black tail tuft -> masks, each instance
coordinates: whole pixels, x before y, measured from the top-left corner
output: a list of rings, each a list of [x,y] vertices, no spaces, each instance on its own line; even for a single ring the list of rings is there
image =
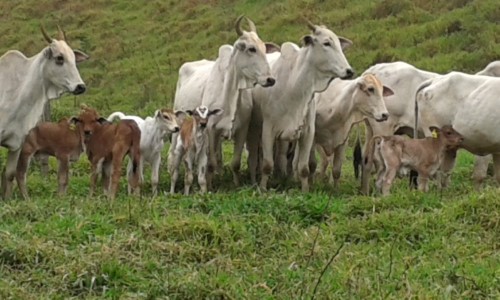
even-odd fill
[[[418,172],[417,172],[413,170],[410,171],[409,180],[410,188],[414,188],[413,189],[417,187],[418,173]]]
[[[362,162],[363,162],[362,152],[360,142],[359,135],[358,137],[355,146],[353,156],[353,160],[354,174],[356,179],[358,179]],[[366,165],[366,160],[365,163]]]

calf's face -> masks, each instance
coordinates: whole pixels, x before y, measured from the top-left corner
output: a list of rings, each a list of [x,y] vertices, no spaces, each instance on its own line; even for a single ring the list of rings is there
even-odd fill
[[[70,121],[76,124],[80,124],[84,134],[85,140],[88,141],[88,140],[96,130],[104,124],[109,123],[105,118],[101,117],[94,109],[88,108],[83,108],[81,112],[78,117],[73,117]]]
[[[384,98],[392,95],[395,93],[388,87],[383,85],[375,75],[371,74],[365,74],[357,80],[357,85],[359,89],[359,93],[355,94],[356,104],[363,115],[373,118],[378,122],[387,121],[389,114],[385,105]]]
[[[190,110],[186,111],[187,114],[192,115],[198,128],[201,130],[205,129],[209,119],[212,116],[220,115],[223,111],[223,109],[218,109],[210,110],[205,106],[199,106],[193,111]]]
[[[175,111],[175,112],[170,109],[162,109],[156,111],[155,116],[162,129],[162,130],[172,132],[177,132],[181,129],[178,123],[178,118],[182,118],[182,117],[185,113],[182,111]]]
[[[443,142],[447,150],[451,150],[458,149],[461,145],[464,139],[462,135],[455,130],[450,126],[446,125],[439,129],[439,128],[433,126],[428,128],[433,132],[437,132],[437,138],[441,139]]]

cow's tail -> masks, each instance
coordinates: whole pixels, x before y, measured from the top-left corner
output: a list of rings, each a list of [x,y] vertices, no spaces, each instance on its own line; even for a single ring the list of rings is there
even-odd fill
[[[415,115],[413,134],[413,138],[416,139],[418,138],[418,121],[419,115],[418,102],[418,98],[421,91],[432,84],[432,79],[430,79],[425,81],[416,89],[414,102],[415,106]],[[416,171],[412,170],[410,172],[410,176],[409,180],[410,186],[411,187],[415,188],[417,186],[418,174]]]
[[[111,114],[107,119],[109,122],[113,122],[116,119],[120,120],[125,118],[125,114],[121,112],[115,112]]]
[[[382,141],[382,137],[380,136],[375,136],[371,138],[371,139],[368,143],[363,163],[364,163],[364,168],[366,173],[363,177],[362,187],[361,188],[361,192],[366,195],[370,194],[369,193],[369,180],[371,172],[373,165],[375,152],[377,145],[379,145]]]
[[[362,167],[362,159],[363,161],[362,153],[360,137],[360,127],[358,123],[357,128],[357,132],[356,139],[353,156],[353,160],[354,174],[356,179],[360,178],[359,177],[360,170]]]
[[[135,124],[134,123],[137,133],[139,134],[133,134],[131,149],[132,169],[132,171],[134,175],[138,172],[138,168],[140,163],[141,156],[140,149],[140,141],[141,137],[140,133],[141,133],[137,125]]]

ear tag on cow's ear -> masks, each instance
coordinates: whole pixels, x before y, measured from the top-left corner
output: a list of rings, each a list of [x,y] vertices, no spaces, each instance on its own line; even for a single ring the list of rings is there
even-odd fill
[[[72,131],[74,131],[76,129],[76,125],[72,123],[72,124],[69,125],[69,129]]]
[[[431,135],[432,133],[432,138],[437,139],[438,138],[438,134],[436,130],[432,130]]]

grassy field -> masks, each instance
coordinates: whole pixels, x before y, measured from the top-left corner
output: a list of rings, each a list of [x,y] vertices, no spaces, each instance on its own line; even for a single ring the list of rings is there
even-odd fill
[[[32,200],[19,201],[17,191],[14,200],[0,202],[0,299],[65,299],[69,298],[172,299],[388,299],[463,299],[500,298],[500,196],[491,181],[484,190],[474,192],[470,179],[473,157],[466,153],[460,153],[451,188],[426,194],[408,190],[406,181],[397,182],[392,196],[384,198],[359,196],[351,165],[350,151],[343,170],[343,180],[338,191],[318,180],[309,194],[302,194],[293,182],[273,182],[274,189],[262,195],[249,185],[236,189],[232,186],[229,169],[216,181],[217,193],[190,196],[168,195],[151,198],[149,185],[145,187],[142,198],[128,198],[123,180],[119,197],[112,203],[103,196],[88,199],[89,165],[84,157],[73,167],[68,197],[56,198],[55,170],[45,179],[34,165],[27,181]],[[235,41],[233,22],[243,12],[254,20],[263,40],[276,42],[295,41],[308,32],[301,16],[326,25],[355,43],[346,56],[359,73],[377,62],[403,60],[422,68],[438,72],[457,70],[476,72],[500,56],[500,7],[496,0],[415,0],[264,1],[191,0],[181,1],[71,1],[0,1],[0,50],[18,49],[29,55],[35,55],[45,45],[39,30],[40,23],[53,30],[58,23],[65,27],[71,45],[91,54],[91,60],[81,65],[81,75],[88,85],[88,92],[80,97],[66,96],[54,103],[54,119],[74,114],[82,102],[94,106],[104,114],[117,110],[146,116],[158,108],[172,104],[178,68],[185,61],[216,57],[218,46]],[[170,185],[163,162],[160,189],[165,192]],[[225,158],[231,157],[228,144]]]

